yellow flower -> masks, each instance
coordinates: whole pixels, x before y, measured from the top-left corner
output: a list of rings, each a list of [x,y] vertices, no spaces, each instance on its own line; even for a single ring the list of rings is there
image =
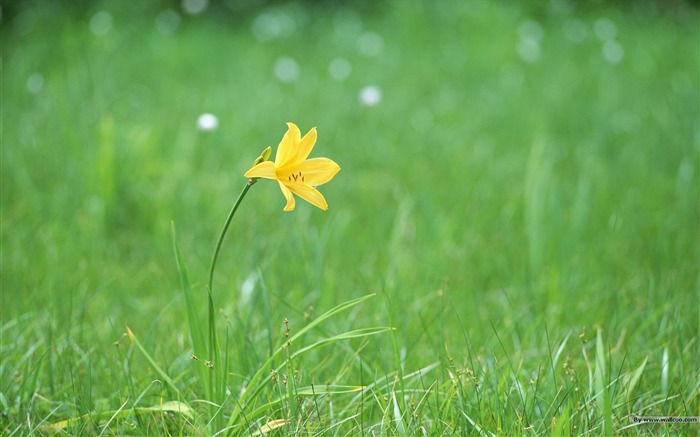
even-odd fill
[[[316,142],[317,136],[316,128],[312,128],[302,139],[299,128],[292,122],[287,123],[288,130],[281,141],[276,152],[275,161],[264,161],[256,164],[244,174],[246,178],[265,178],[277,181],[287,202],[284,211],[292,211],[295,206],[294,194],[323,210],[327,210],[328,206],[324,197],[315,187],[324,184],[332,179],[341,168],[335,162],[327,158],[317,158],[307,159]]]

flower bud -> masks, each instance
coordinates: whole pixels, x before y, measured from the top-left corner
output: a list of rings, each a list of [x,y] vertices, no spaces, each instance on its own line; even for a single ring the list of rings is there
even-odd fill
[[[267,147],[267,148],[263,150],[259,157],[255,159],[253,163],[253,167],[263,162],[268,160],[271,155],[271,150],[272,150],[270,146]]]

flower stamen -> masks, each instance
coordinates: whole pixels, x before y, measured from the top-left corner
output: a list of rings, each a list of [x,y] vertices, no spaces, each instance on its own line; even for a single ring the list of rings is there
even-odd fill
[[[301,171],[298,173],[292,173],[292,174],[288,176],[288,181],[292,181],[296,182],[298,181],[305,182],[305,178],[302,173]]]

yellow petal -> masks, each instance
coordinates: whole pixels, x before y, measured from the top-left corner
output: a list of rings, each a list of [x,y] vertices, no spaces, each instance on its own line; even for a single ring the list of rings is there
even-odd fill
[[[300,162],[306,159],[312,150],[316,142],[317,138],[317,131],[314,126],[300,141],[294,159],[295,162]]]
[[[298,168],[298,170],[304,177],[304,182],[313,187],[324,184],[331,180],[340,170],[340,168],[337,163],[327,158],[313,158],[303,162]]]
[[[295,206],[295,200],[292,194],[292,193],[282,182],[278,181],[281,190],[287,202],[283,210],[287,212],[294,210]]]
[[[287,186],[292,192],[313,205],[323,210],[327,210],[328,206],[326,201],[324,197],[319,191],[309,185],[298,183],[287,185]]]
[[[293,123],[287,122],[288,130],[279,144],[276,152],[275,163],[275,167],[281,167],[292,161],[295,157],[297,151],[297,147],[301,139],[299,128]]]
[[[250,168],[244,175],[247,178],[258,178],[277,179],[276,173],[274,165],[271,161],[264,161]]]

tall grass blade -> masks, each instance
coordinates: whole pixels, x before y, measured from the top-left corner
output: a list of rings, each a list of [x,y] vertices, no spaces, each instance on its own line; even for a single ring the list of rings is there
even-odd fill
[[[396,427],[397,431],[402,435],[406,433],[406,430],[403,421],[403,415],[398,404],[395,391],[392,391],[392,397],[391,395],[392,403],[394,420]]]
[[[178,242],[174,223],[171,221],[171,237],[176,260],[177,267],[180,277],[182,290],[184,296],[190,334],[194,353],[198,358],[205,359],[212,359],[206,355],[206,345],[202,328],[202,322],[198,314],[186,264],[185,265]],[[197,368],[200,381],[203,386],[207,387],[208,381],[206,376],[208,371],[204,365],[198,365]]]
[[[628,403],[630,399],[639,382],[644,371],[649,357],[645,357],[641,365],[630,375],[628,377],[626,383],[625,398]]]
[[[129,338],[139,351],[144,357],[153,369],[159,376],[164,383],[181,399],[183,398],[182,394],[176,386],[172,380],[166,373],[155,361],[145,349],[137,338],[131,330],[127,326],[126,328],[127,334]]]
[[[552,370],[556,369],[558,365],[558,363],[562,353],[564,350],[570,336],[570,334],[567,334],[567,335],[562,342],[562,343],[556,351],[552,360]]]
[[[110,418],[104,426],[98,437],[102,436],[109,427],[113,420],[117,418],[120,413],[121,413],[128,402],[128,398],[115,412]]]
[[[248,384],[248,388],[242,393],[237,404],[232,413],[227,424],[227,428],[238,422],[242,413],[242,408],[248,403],[255,399],[264,388],[271,377],[270,367],[272,364],[285,349],[287,341],[282,346],[278,347],[268,359],[262,364],[258,370],[251,378]],[[302,328],[289,338],[289,343],[293,343],[317,326],[340,312],[347,310],[375,296],[374,294],[365,296],[348,301],[337,306],[329,310],[318,317]],[[296,356],[320,346],[333,343],[321,340],[312,345],[301,350],[293,355]],[[341,335],[342,339],[353,338]],[[368,333],[364,333],[360,335],[371,335]],[[390,328],[377,328],[386,330]]]
[[[599,327],[597,331],[596,348],[596,366],[595,379],[596,397],[598,404],[603,416],[603,431],[602,435],[612,435],[612,409],[610,395],[610,391],[607,385],[607,370],[606,365],[605,352],[602,335],[602,331]]]
[[[662,354],[661,373],[661,393],[664,395],[668,395],[669,379],[669,358],[668,347],[665,347]]]
[[[551,437],[568,437],[571,435],[570,428],[570,404],[567,402],[563,410],[560,414],[556,416],[556,421],[552,429]]]
[[[479,434],[479,435],[486,436],[495,437],[496,435],[484,429],[468,415],[467,416],[466,412],[462,411],[462,414],[466,419],[476,430]]]

